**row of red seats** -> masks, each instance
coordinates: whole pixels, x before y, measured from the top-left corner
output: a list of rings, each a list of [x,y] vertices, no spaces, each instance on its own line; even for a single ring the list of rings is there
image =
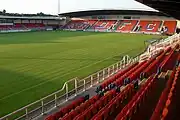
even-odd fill
[[[109,102],[115,95],[116,97],[116,91],[114,90],[109,91],[106,95],[105,95],[101,97],[100,97],[97,95],[92,98],[83,104],[79,106],[79,109],[76,109],[72,111],[68,114],[66,114],[63,118],[62,116],[61,120],[71,120],[71,119],[76,117],[77,119],[81,114],[82,116],[82,113],[88,109],[92,108],[94,106],[98,107],[99,109],[103,106],[107,104],[107,102]],[[89,116],[85,116],[83,117],[87,117]]]
[[[75,20],[71,21],[65,25],[65,29],[75,29],[82,30],[88,27],[90,24],[88,21],[80,20]]]
[[[123,84],[123,82],[126,84],[130,83],[134,80],[140,79],[141,77],[140,76],[144,69],[148,67],[153,61],[155,61],[156,58],[154,57],[150,59],[151,60],[145,61],[140,63],[139,66],[136,66],[138,67],[133,69],[135,70],[131,69],[134,70],[132,72],[130,71],[129,70],[130,74],[126,73],[129,75],[123,75],[120,79],[116,81],[116,84],[119,85]]]
[[[89,29],[95,29],[97,30],[108,29],[106,30],[111,29],[115,30],[119,32],[130,32],[135,30],[137,32],[152,32],[150,33],[156,32],[160,32],[161,25],[162,26],[166,27],[166,33],[171,34],[175,33],[177,22],[178,21],[164,21],[164,22],[160,20],[156,20],[152,21],[148,20],[73,20],[68,23],[67,24],[65,28],[68,29],[82,29],[80,30]],[[136,29],[137,28],[139,29]]]
[[[99,20],[96,22],[97,23],[93,25],[92,28],[101,30],[102,29],[109,29],[118,21],[116,20]]]
[[[156,61],[156,57],[151,58],[150,60],[146,61],[144,61],[140,63],[136,66],[130,70],[114,82],[115,85],[117,86],[121,85],[120,86],[127,82],[127,84],[132,82],[134,80],[140,79],[141,77],[142,72],[150,66],[153,65],[150,63],[154,63],[152,62]],[[162,52],[158,54],[158,56],[162,56]],[[151,70],[151,69],[152,68],[148,69]]]
[[[147,78],[154,73],[157,73],[157,71],[159,67],[159,66],[163,60],[166,56],[166,53],[168,53],[172,50],[170,46],[169,48],[168,48],[163,52],[161,52],[159,56],[156,57],[154,61],[152,61],[152,62],[141,74],[141,78]]]
[[[148,66],[149,66],[149,64],[155,60],[155,57],[153,58],[152,59],[148,61],[144,61],[140,63],[137,63],[133,64],[126,69],[119,72],[115,75],[111,77],[106,81],[100,85],[101,89],[105,89],[108,85],[113,84],[116,86],[121,86],[125,84],[126,86],[126,79],[127,81],[128,79],[127,84],[141,77],[140,76],[140,75],[143,70]]]
[[[96,112],[96,115],[93,116],[92,120],[102,120],[113,119],[115,115],[114,113],[118,112],[119,111],[125,106],[127,101],[130,100],[131,100],[131,99],[134,95],[135,93],[134,86],[133,84],[129,84],[124,90],[110,101],[107,105],[103,107],[100,111]]]
[[[137,112],[137,108],[140,107],[144,100],[148,95],[151,91],[156,82],[157,75],[153,75],[149,77],[147,81],[140,89],[135,95],[129,103],[123,108],[121,112],[117,115],[116,120],[124,120],[131,119],[136,112]]]
[[[146,62],[146,63],[141,66],[135,71],[126,79],[130,82],[132,82],[134,80],[142,78],[140,76],[144,69],[145,69],[150,66],[152,62],[154,62],[156,58],[154,57],[152,58]]]
[[[159,68],[161,72],[164,72],[168,70],[172,70],[176,64],[177,63],[173,61],[177,60],[179,53],[179,45],[178,43],[175,47],[165,59],[162,63],[161,63]],[[170,63],[172,64],[167,64]]]
[[[107,85],[109,85],[115,81],[120,77],[129,71],[137,65],[138,65],[138,61],[137,63],[135,63],[131,65],[123,70],[122,70],[111,77],[106,80],[105,79],[105,83],[104,81],[100,86],[101,89],[105,89],[105,88],[109,86]]]
[[[64,107],[54,114],[47,117],[46,120],[57,120],[61,117],[62,117],[66,114],[70,112],[70,111],[74,109],[82,103],[85,102],[86,99],[84,98],[86,97],[82,97],[74,101],[70,104],[69,105]]]
[[[175,75],[175,70],[177,69],[174,69],[170,76],[170,77],[167,82],[166,85],[166,86],[161,95],[157,105],[156,106],[155,111],[154,109],[153,115],[152,115],[150,120],[157,120],[162,119],[160,118],[164,107],[168,98],[168,92],[169,94],[171,87],[172,89],[171,85],[172,87],[174,77]]]
[[[38,28],[45,27],[45,25],[41,23],[22,23],[22,26],[24,26],[28,28]]]
[[[107,102],[110,102],[116,95],[117,97],[117,94],[115,90],[112,90],[108,92],[93,104],[92,104],[85,110],[80,114],[79,113],[76,117],[74,116],[75,117],[74,120],[84,120],[88,119],[89,120],[94,115],[101,109],[109,103]],[[71,120],[69,119],[62,119],[65,120]]]
[[[14,23],[14,25],[0,25],[0,30],[12,30],[21,29],[34,28],[42,28],[46,26],[42,23]]]
[[[0,30],[10,30],[11,26],[12,25],[0,25]]]
[[[69,109],[70,107],[68,106],[64,108],[63,108],[58,112],[53,115],[48,116],[46,119],[47,120],[55,120],[59,119],[66,120],[70,120],[87,109],[96,102],[99,101],[99,105],[100,104],[103,102],[99,100],[100,98],[99,95],[97,95],[91,98],[92,99],[86,100],[83,104],[83,102],[78,106],[73,109]],[[110,93],[105,95],[107,96],[103,96],[101,99],[106,99],[104,100],[112,99],[116,92],[114,91],[116,90],[113,90],[109,92]],[[69,105],[72,106],[73,102],[72,104]],[[63,114],[62,112],[63,110]]]
[[[112,83],[116,85],[116,86],[120,86],[128,84],[130,82],[126,83],[125,79],[134,72],[140,67],[144,65],[147,61],[144,61],[140,63],[134,67],[130,70],[128,71],[115,81]]]
[[[162,116],[162,120],[168,120],[172,118],[173,115],[173,119],[174,120],[174,118],[177,119],[179,119],[179,111],[178,113],[179,109],[179,107],[178,103],[179,105],[179,100],[176,99],[179,99],[179,87],[180,73],[180,66],[178,66],[174,79],[173,83],[170,90],[169,95],[168,93],[168,98],[166,102],[166,106],[164,107],[163,112],[161,116]],[[173,114],[174,112],[175,114],[175,115]],[[175,109],[172,108],[174,107]],[[176,98],[177,96],[178,98]]]
[[[119,95],[118,92],[117,93],[115,89],[112,90],[107,92],[106,92],[104,96],[100,97],[99,96],[99,95],[94,96],[94,97],[89,100],[86,101],[88,102],[83,103],[79,106],[75,108],[75,109],[68,113],[64,116],[58,119],[63,120],[70,120],[75,119],[80,120],[89,119],[93,117],[96,113],[104,107],[111,101],[112,101],[113,98],[116,98],[117,95]],[[132,91],[133,91],[134,85],[131,84],[130,86],[125,89],[122,93],[123,96],[126,96],[129,94],[131,94],[130,96],[132,96]],[[128,97],[124,97],[126,98]]]
[[[153,21],[139,20],[141,21],[137,24],[141,26],[141,29],[138,31],[143,32],[158,32],[159,29],[161,24],[161,21]]]
[[[137,25],[138,21],[139,20],[123,20],[118,22],[117,31],[122,32],[128,32],[133,31],[133,28]]]

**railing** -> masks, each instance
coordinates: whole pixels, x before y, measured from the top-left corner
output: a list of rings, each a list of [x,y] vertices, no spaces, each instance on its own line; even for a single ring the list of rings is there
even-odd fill
[[[156,44],[151,45],[150,44],[147,50],[147,51],[140,55],[140,62],[146,60],[150,58],[158,53],[159,53],[159,51],[166,49],[168,47],[173,47],[177,44],[180,44],[180,34],[176,34],[174,35],[169,37],[165,39],[159,40],[161,41],[154,43]]]
[[[114,74],[121,69],[125,68],[126,66],[138,61],[139,59],[139,57],[134,58],[130,58],[127,54],[126,56],[124,56],[122,60],[112,65],[89,76],[85,78],[80,80],[77,78],[72,79],[64,83],[64,84],[61,90],[55,92],[35,102],[26,106],[7,115],[1,118],[0,119],[1,120],[9,120],[13,119],[18,120],[30,120],[38,117],[39,116],[49,112],[50,111],[58,106],[62,105],[64,103],[68,100],[74,97],[90,88],[95,85],[103,81],[110,76]]]

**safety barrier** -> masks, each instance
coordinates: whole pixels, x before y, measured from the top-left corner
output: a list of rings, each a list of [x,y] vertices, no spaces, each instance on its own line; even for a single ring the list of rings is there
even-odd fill
[[[165,39],[160,40],[159,42],[153,43],[153,45],[149,45],[149,48],[148,46],[147,51],[140,55],[140,60],[141,62],[148,59],[157,54],[162,50],[166,49],[168,47],[173,47],[177,44],[180,44],[180,34],[176,34],[174,35],[169,37]]]

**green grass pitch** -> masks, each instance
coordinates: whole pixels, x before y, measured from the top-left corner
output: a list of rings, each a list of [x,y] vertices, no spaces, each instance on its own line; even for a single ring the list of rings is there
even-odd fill
[[[107,33],[78,32],[72,32],[58,31],[54,32],[50,31],[51,32],[40,32],[20,33],[0,34],[0,117],[1,117],[28,104],[37,100],[57,90],[61,89],[64,82],[72,78],[77,77],[81,78],[110,65],[114,63],[120,59],[120,56],[127,55],[134,56],[138,54],[144,50],[144,41],[147,40],[160,37],[160,36],[151,35],[133,34]]]

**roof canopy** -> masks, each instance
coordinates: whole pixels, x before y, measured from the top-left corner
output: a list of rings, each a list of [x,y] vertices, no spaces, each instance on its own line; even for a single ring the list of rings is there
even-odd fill
[[[179,0],[135,0],[151,7],[153,7],[153,8],[165,13],[170,15],[175,18],[180,20],[180,4]]]
[[[60,9],[59,14],[75,12],[87,11],[102,10],[133,10],[150,11],[157,11],[152,8],[146,6],[133,0],[60,0]]]
[[[81,17],[86,16],[101,15],[154,15],[161,16],[165,16],[167,15],[158,12],[152,11],[148,11],[132,10],[89,10],[91,11],[86,11],[72,12],[59,14],[60,16],[73,17]]]

